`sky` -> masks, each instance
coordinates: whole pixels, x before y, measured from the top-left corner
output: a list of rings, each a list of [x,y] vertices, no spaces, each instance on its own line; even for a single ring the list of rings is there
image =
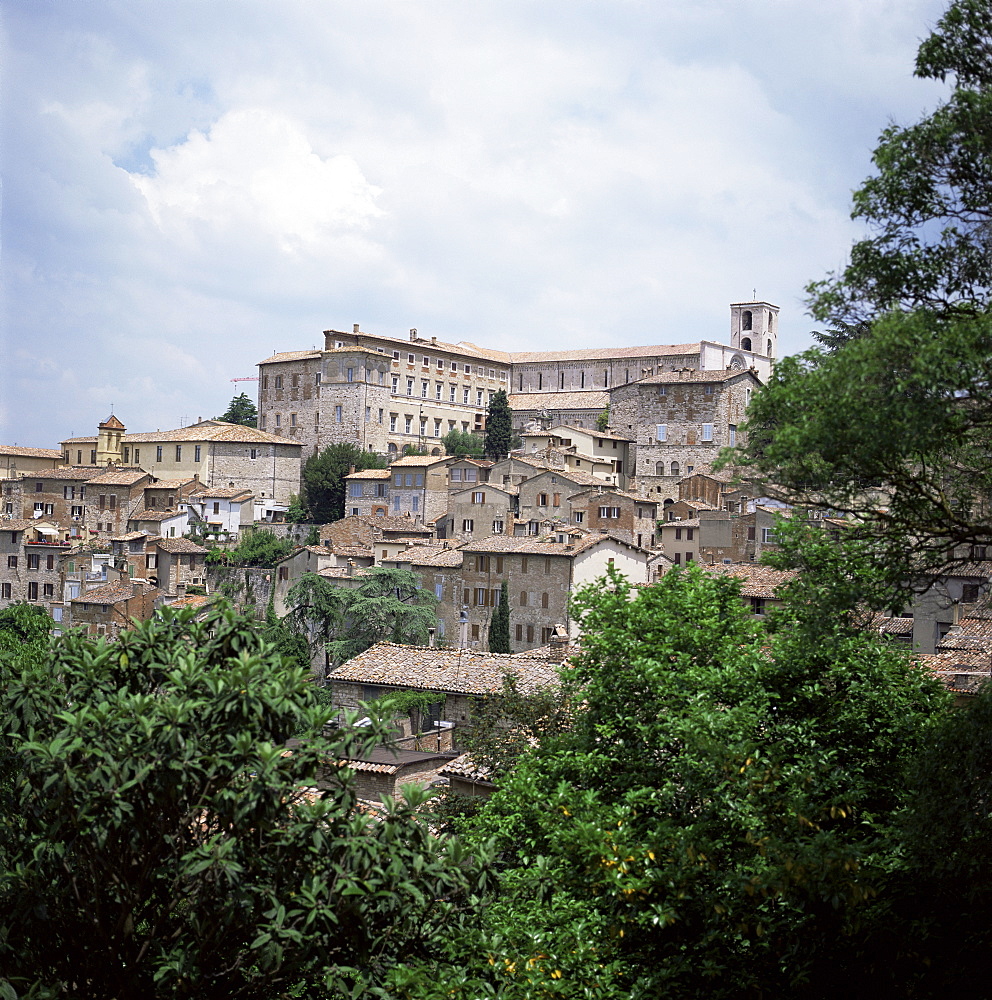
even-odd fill
[[[911,76],[916,47],[944,11],[944,0],[174,0],[5,0],[0,15],[0,322],[0,443],[53,448],[66,436],[91,434],[112,410],[131,431],[171,429],[221,414],[241,390],[255,398],[255,364],[274,352],[319,347],[325,329],[422,336],[507,350],[649,345],[729,339],[729,303],[756,297],[780,305],[780,354],[806,349],[814,325],[804,312],[805,284],[839,268],[863,227],[850,219],[851,193],[871,171],[870,153],[887,122],[912,122],[938,104],[946,88]]]

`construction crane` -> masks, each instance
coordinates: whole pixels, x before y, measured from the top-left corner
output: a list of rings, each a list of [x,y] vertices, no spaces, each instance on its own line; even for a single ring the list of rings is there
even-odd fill
[[[254,381],[259,381],[258,377],[239,377],[230,379],[231,382]]]

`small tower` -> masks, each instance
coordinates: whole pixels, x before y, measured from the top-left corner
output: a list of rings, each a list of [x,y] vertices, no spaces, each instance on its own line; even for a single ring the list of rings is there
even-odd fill
[[[96,461],[98,466],[119,465],[122,461],[122,439],[126,431],[125,427],[112,413],[105,421],[99,424],[96,454]]]
[[[735,349],[756,354],[773,360],[777,355],[777,344],[779,307],[764,301],[750,301],[731,304],[731,346]]]

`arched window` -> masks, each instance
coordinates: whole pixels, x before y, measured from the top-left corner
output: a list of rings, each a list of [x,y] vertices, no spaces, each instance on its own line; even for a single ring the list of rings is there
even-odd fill
[[[747,351],[752,351],[752,346],[751,339],[748,337],[743,337],[741,343],[741,349]]]
[[[440,456],[441,453],[439,448],[433,448],[431,452],[432,457],[433,456]]]
[[[671,462],[671,475],[676,476],[680,474],[680,467],[678,462]]]
[[[656,475],[665,475],[665,464],[662,460],[656,463]]]
[[[752,330],[752,313],[748,310],[744,310],[741,315],[741,329],[749,331]]]
[[[774,317],[773,313],[769,309],[768,313],[768,317],[767,328],[770,333],[773,329],[773,323]]]
[[[542,608],[547,609],[549,606],[549,594],[545,591],[542,595]]]
[[[388,452],[395,454],[397,451],[397,447],[395,443],[389,443],[388,448]]]
[[[767,344],[767,356],[772,357],[772,343],[771,339],[768,339]]]

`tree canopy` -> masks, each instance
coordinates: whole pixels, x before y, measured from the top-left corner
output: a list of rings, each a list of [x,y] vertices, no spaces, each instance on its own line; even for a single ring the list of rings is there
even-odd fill
[[[343,478],[352,470],[381,469],[388,467],[385,458],[351,444],[334,444],[308,459],[304,464],[301,474],[300,506],[306,515],[306,519],[318,523],[326,523],[344,518],[346,502],[346,483]]]
[[[908,126],[892,124],[883,131],[872,159],[877,170],[854,195],[853,218],[865,220],[873,232],[852,247],[850,263],[840,272],[808,286],[813,317],[838,329],[849,328],[894,309],[970,313],[989,309],[992,280],[990,229],[992,222],[992,44],[992,10],[986,0],[955,0],[919,49],[914,73],[921,78],[953,82],[950,97],[919,122]]]
[[[232,399],[226,412],[218,419],[254,428],[257,426],[257,409],[255,403],[243,392]]]
[[[306,637],[313,653],[323,646],[329,663],[337,664],[355,656],[381,640],[413,645],[428,645],[428,629],[435,626],[438,600],[432,592],[422,589],[414,575],[406,570],[377,567],[365,571],[354,581],[358,586],[343,585],[311,573],[306,574],[289,590],[288,603],[291,608],[289,619],[298,633]]]
[[[380,723],[319,736],[330,709],[320,706],[307,670],[279,659],[244,618],[219,608],[198,624],[187,615],[156,617],[108,644],[73,632],[31,663],[0,657],[4,728],[22,764],[0,832],[0,970],[18,994],[117,997],[249,997],[348,992],[371,983],[393,964],[423,953],[437,935],[451,933],[473,871],[452,841],[434,838],[406,804],[386,803],[382,821],[370,821],[359,805],[351,771],[336,762],[364,752],[385,734]],[[283,745],[302,725],[318,734],[286,754]]]
[[[485,454],[485,442],[483,438],[476,434],[458,429],[453,429],[441,438],[447,454],[458,457],[483,458]]]
[[[512,446],[513,437],[512,414],[505,390],[499,389],[493,396],[488,405],[485,433],[485,456],[494,461],[498,461],[506,457]]]

